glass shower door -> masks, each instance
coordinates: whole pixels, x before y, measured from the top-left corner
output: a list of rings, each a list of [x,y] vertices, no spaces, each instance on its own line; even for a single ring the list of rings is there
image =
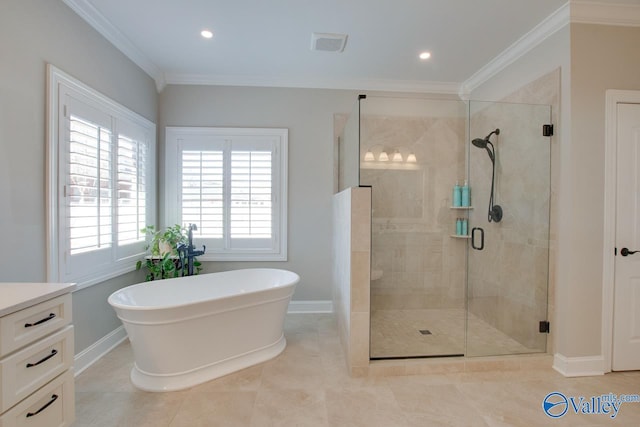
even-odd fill
[[[372,359],[463,355],[465,343],[465,283],[466,240],[452,237],[458,211],[451,208],[451,189],[455,182],[463,179],[466,173],[465,144],[467,128],[467,105],[461,101],[367,96],[361,103],[360,130],[360,184],[372,186],[372,217],[371,246],[372,254],[370,355]]]
[[[479,102],[471,101],[469,107],[469,132],[468,173],[473,208],[469,212],[470,244],[468,250],[466,356],[500,355],[542,352],[546,351],[547,334],[539,332],[540,321],[547,321],[549,255],[550,159],[551,138],[543,135],[543,125],[551,123],[551,106]]]

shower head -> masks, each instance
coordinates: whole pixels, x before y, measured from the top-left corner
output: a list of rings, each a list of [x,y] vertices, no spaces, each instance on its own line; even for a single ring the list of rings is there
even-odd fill
[[[472,144],[477,147],[486,149],[490,159],[491,159],[492,163],[495,162],[495,157],[493,144],[489,140],[493,134],[499,135],[501,129],[497,128],[484,138],[485,139],[477,138],[472,140]],[[491,148],[490,150],[489,145]]]
[[[479,148],[486,148],[489,141],[486,139],[477,138],[472,140],[472,144],[475,146]]]
[[[473,140],[472,139],[472,144],[477,147],[486,149],[489,157],[492,162],[492,164],[495,160],[494,152],[492,143],[486,138],[484,139],[477,138]],[[491,149],[489,147],[490,145]]]
[[[472,140],[473,145],[480,148],[486,148],[488,144],[489,145],[492,145],[490,141],[490,137],[495,134],[495,135],[499,135],[500,134],[500,130],[501,129],[497,128],[484,138],[485,139],[477,138]]]

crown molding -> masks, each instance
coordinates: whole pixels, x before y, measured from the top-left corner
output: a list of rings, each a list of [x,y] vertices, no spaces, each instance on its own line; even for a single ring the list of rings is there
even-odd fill
[[[163,76],[159,67],[144,54],[119,30],[107,19],[87,0],[61,0],[71,9],[126,56],[137,65],[151,77],[155,80],[157,90],[161,91],[165,84]]]
[[[457,95],[461,85],[456,82],[411,81],[380,79],[347,79],[305,78],[288,76],[281,77],[242,76],[195,74],[165,73],[164,78],[166,84],[185,85],[243,86],[260,87],[278,87],[346,90],[361,90],[391,92],[403,92]]]
[[[570,21],[570,4],[566,3],[497,56],[460,85],[460,91],[458,95],[463,99],[468,99],[469,94],[475,89],[490,79],[555,33],[567,25]]]
[[[618,4],[604,3],[596,1],[579,1],[571,0],[570,18],[572,23],[596,24],[603,25],[626,26],[640,26],[640,4]]]
[[[570,23],[628,26],[640,26],[640,5],[603,3],[595,1],[570,0],[529,32],[484,66],[460,85],[460,91],[458,95],[463,99],[467,99],[472,91],[487,81],[555,33]]]

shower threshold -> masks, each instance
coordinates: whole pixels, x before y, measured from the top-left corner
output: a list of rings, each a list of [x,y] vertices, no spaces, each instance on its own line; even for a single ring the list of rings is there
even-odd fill
[[[405,356],[395,356],[373,357],[370,358],[371,361],[382,360],[394,360],[417,359],[428,359],[449,358],[464,357],[464,354],[448,354],[444,355],[427,355]]]

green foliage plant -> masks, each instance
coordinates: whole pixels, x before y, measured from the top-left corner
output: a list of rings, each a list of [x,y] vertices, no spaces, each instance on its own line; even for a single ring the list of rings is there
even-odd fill
[[[188,232],[187,228],[177,224],[162,230],[156,230],[155,226],[149,225],[140,231],[147,235],[147,243],[144,250],[149,251],[150,256],[146,256],[144,260],[138,260],[136,264],[136,270],[140,270],[144,266],[147,272],[145,280],[150,281],[181,276],[186,266],[181,265],[178,255],[177,248],[180,244],[188,245]],[[194,258],[195,275],[202,270],[201,264],[198,260]]]

